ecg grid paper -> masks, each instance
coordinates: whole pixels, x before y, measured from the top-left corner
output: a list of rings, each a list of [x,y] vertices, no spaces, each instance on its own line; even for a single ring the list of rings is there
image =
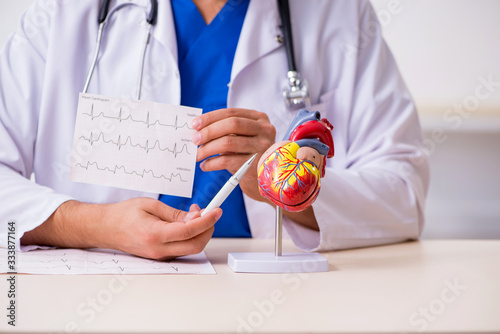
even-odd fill
[[[51,249],[47,250],[37,250],[25,252],[16,252],[16,273],[39,274],[214,274],[216,273],[206,256],[204,252],[194,255],[185,256],[174,259],[170,261],[158,261],[141,258],[125,253],[117,251],[104,249],[92,249],[88,250],[70,249]],[[3,248],[0,251],[0,265],[1,273],[6,273],[11,272],[7,265],[8,250]]]
[[[74,181],[184,197],[191,197],[193,185],[197,148],[191,138],[195,131],[190,127],[191,121],[202,113],[201,109],[150,102],[124,99],[80,93],[71,159],[70,180]]]

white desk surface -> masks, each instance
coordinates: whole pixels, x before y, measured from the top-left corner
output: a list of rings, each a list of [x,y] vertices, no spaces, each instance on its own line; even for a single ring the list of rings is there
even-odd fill
[[[18,275],[17,280],[17,325],[15,330],[6,323],[7,283],[5,277],[0,280],[0,293],[3,297],[0,327],[1,332],[36,332],[125,333],[202,332],[209,333],[256,332],[279,333],[327,332],[352,333],[403,333],[424,330],[428,333],[471,333],[500,332],[500,241],[448,240],[425,241],[353,250],[324,253],[331,265],[328,273],[299,274],[234,274],[227,265],[227,253],[235,251],[273,251],[273,240],[213,239],[208,246],[206,252],[218,275],[151,275],[122,277],[125,283],[119,281],[116,276],[52,276]],[[284,242],[284,250],[291,251],[296,250],[289,242]],[[90,311],[94,307],[100,311]]]

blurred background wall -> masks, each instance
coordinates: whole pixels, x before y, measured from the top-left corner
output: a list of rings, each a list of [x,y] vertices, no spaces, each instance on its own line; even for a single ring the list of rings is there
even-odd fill
[[[431,164],[431,183],[426,210],[427,221],[423,238],[500,238],[500,0],[372,0],[386,39],[400,67],[401,72],[417,104]],[[0,0],[0,45],[4,43],[16,27],[19,17],[33,0]]]
[[[426,211],[427,224],[423,235],[428,238],[500,238],[500,0],[372,0],[382,26],[385,38],[394,54],[404,78],[417,104],[431,162],[431,182]]]

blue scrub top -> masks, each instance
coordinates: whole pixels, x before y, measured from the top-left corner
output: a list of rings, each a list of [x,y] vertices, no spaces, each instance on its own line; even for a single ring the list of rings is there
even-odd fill
[[[218,109],[227,108],[227,95],[233,61],[241,30],[248,6],[249,0],[238,1],[235,5],[229,0],[208,26],[193,2],[189,0],[171,0],[175,24],[178,49],[178,63],[181,81],[181,105],[202,108],[204,113]],[[206,207],[213,198],[231,176],[227,170],[208,172],[203,172],[200,168],[200,163],[196,163],[193,194],[192,199],[165,195],[159,195],[161,201],[175,208],[187,211],[191,204],[197,204],[202,208]],[[244,204],[242,192],[238,185],[221,206],[224,214],[215,225],[214,237],[251,237],[251,234]]]

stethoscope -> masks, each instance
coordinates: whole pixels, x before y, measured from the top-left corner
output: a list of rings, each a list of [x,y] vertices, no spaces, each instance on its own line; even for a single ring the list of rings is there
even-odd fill
[[[100,7],[99,12],[98,21],[99,27],[98,32],[95,52],[83,91],[83,94],[87,92],[94,70],[98,60],[104,29],[109,18],[120,9],[130,6],[141,6],[135,3],[127,3],[121,4],[109,11],[109,8],[111,0],[104,0]],[[143,40],[141,62],[137,82],[137,92],[136,99],[140,101],[142,86],[142,82],[146,52],[150,39],[152,26],[156,24],[158,11],[158,0],[151,0],[151,7],[150,12],[146,19],[147,29]]]
[[[307,82],[301,79],[301,75],[298,71],[295,60],[293,41],[290,16],[289,4],[288,0],[278,0],[279,11],[282,24],[284,44],[286,51],[288,67],[286,87],[283,90],[283,95],[286,105],[289,110],[308,109],[310,106],[310,102]]]
[[[286,86],[283,90],[283,95],[286,105],[289,110],[307,109],[310,105],[307,82],[301,79],[301,76],[296,67],[291,25],[289,6],[288,0],[278,0],[278,5],[283,28],[283,36],[287,57],[288,69]],[[100,7],[99,11],[98,22],[99,26],[95,52],[83,91],[83,94],[87,92],[99,55],[104,29],[109,19],[114,13],[123,8],[129,6],[140,6],[135,3],[127,3],[121,4],[109,11],[109,8],[111,0],[104,0]],[[152,26],[156,24],[158,12],[158,0],[151,0],[151,8],[149,14],[146,19],[147,27],[142,47],[142,54],[137,83],[137,92],[136,99],[139,100],[141,96],[143,72],[144,70],[145,56],[150,39]]]

